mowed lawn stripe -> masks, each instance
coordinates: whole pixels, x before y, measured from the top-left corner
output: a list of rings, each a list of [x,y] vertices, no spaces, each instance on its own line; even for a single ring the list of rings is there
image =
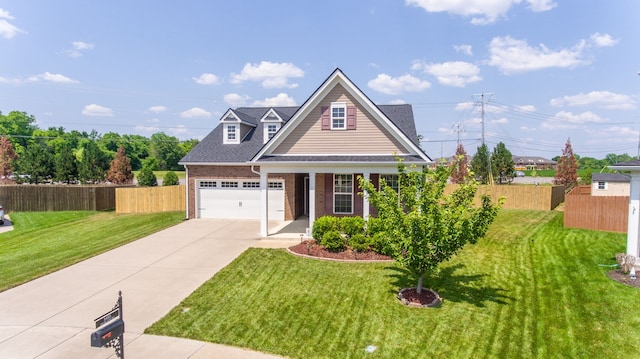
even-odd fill
[[[110,212],[73,211],[61,212],[28,212],[12,213],[11,217],[14,224],[14,230],[0,234],[0,269],[0,291],[7,289],[68,266],[176,224],[184,219],[184,212],[172,212],[149,214],[120,215]]]
[[[250,249],[221,271],[161,320],[148,329],[147,333],[185,337],[244,347],[294,358],[415,358],[431,357],[454,358],[483,357],[489,358],[608,357],[632,356],[640,351],[640,345],[628,337],[640,328],[638,289],[625,286],[609,279],[605,273],[611,268],[600,266],[614,264],[613,254],[624,250],[625,235],[563,228],[561,212],[503,210],[497,217],[486,238],[462,251],[438,271],[425,278],[425,286],[438,291],[445,300],[439,308],[421,309],[405,307],[396,298],[397,289],[415,285],[415,279],[394,263],[337,263],[295,257],[282,250]],[[365,350],[370,345],[376,349],[370,353]]]

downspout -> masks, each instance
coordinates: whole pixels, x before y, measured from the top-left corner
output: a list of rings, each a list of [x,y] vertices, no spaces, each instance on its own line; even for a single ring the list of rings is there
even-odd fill
[[[189,174],[188,167],[186,164],[185,167],[186,182],[185,184],[186,196],[185,194],[186,200],[186,208],[185,219],[188,220],[189,218]]]
[[[254,169],[255,165],[251,165],[251,169],[250,167],[251,172],[259,176],[261,175],[261,173],[255,170]]]

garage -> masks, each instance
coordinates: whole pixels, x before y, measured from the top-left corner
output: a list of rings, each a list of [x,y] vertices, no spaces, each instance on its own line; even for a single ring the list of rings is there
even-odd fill
[[[239,219],[260,219],[260,181],[250,180],[224,179],[198,180],[197,191],[198,218]],[[268,193],[268,214],[269,220],[284,220],[284,183],[280,181],[270,181]]]

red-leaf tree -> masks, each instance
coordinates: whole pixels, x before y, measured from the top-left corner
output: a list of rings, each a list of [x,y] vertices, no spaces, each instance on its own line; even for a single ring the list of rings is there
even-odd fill
[[[0,181],[5,182],[11,182],[10,177],[13,171],[13,166],[12,162],[18,158],[12,143],[9,139],[4,136],[0,137]]]
[[[124,147],[120,146],[117,151],[115,158],[111,162],[109,170],[107,176],[107,180],[115,184],[122,184],[131,183],[134,177],[129,159],[126,155]]]
[[[462,144],[458,144],[453,161],[453,167],[451,175],[451,182],[455,184],[462,184],[466,179],[469,175],[468,164],[468,157],[466,152]]]
[[[570,140],[570,138],[568,138],[563,151],[562,152],[562,156],[558,158],[557,163],[557,168],[556,173],[554,177],[554,184],[562,185],[566,186],[567,190],[577,185],[578,171],[578,164],[573,152]]]

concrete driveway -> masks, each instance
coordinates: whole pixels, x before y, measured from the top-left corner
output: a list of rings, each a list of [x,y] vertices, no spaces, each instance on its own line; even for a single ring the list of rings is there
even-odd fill
[[[249,247],[284,247],[290,245],[291,241],[258,240],[259,223],[255,221],[199,220],[186,221],[178,225],[20,286],[0,293],[0,358],[116,358],[112,348],[90,348],[90,333],[95,330],[94,319],[110,310],[116,302],[118,291],[123,293],[123,315],[125,323],[125,358],[277,358],[273,356],[241,349],[189,340],[141,334],[145,328],[162,318],[167,312]]]

